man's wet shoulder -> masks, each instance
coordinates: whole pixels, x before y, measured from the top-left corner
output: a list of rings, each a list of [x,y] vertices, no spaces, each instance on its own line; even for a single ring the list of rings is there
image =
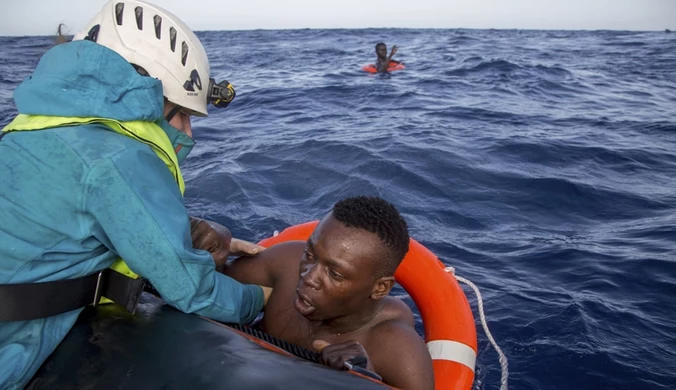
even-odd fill
[[[376,326],[383,326],[389,323],[397,323],[401,325],[406,325],[414,327],[415,322],[412,310],[409,307],[404,301],[396,297],[388,296],[385,300],[384,304],[377,318]]]
[[[264,250],[259,256],[266,256],[266,260],[274,264],[282,265],[282,263],[295,262],[299,262],[303,251],[305,247],[305,241],[286,241],[288,242],[283,242],[270,247]]]

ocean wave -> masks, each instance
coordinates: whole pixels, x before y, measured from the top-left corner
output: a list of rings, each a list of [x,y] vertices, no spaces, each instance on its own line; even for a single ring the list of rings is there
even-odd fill
[[[213,76],[230,80],[237,90],[237,99],[225,110],[209,108],[210,116],[192,121],[197,145],[182,168],[187,184],[185,203],[190,213],[223,223],[239,238],[256,241],[290,225],[323,217],[341,197],[364,194],[383,196],[395,204],[406,218],[412,236],[481,287],[491,330],[510,360],[510,387],[521,389],[671,388],[676,379],[673,369],[673,297],[676,293],[676,219],[676,121],[673,113],[676,94],[674,41],[663,33],[603,31],[430,30],[401,29],[208,31],[197,33],[209,53]],[[0,38],[0,122],[7,123],[16,112],[10,92],[30,74],[41,54],[53,45],[53,37]],[[381,41],[400,47],[397,56],[408,68],[385,77],[368,75],[360,67],[375,60],[374,45]],[[500,381],[499,363],[480,329],[475,389],[493,388]],[[399,285],[393,293],[416,308]],[[423,330],[416,310],[416,330]],[[477,300],[466,290],[473,308]]]

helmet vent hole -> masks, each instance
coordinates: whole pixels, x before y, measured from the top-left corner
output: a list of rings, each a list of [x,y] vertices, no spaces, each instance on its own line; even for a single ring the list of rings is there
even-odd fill
[[[97,42],[100,26],[99,24],[92,26],[87,35],[84,39],[87,40],[94,42]]]
[[[124,3],[117,3],[115,7],[115,9],[116,21],[117,25],[122,25],[123,21],[123,17]]]
[[[137,72],[138,73],[142,76],[150,76],[148,72],[142,67],[135,64],[131,64]]]
[[[155,15],[153,19],[154,19],[155,34],[158,40],[159,39],[161,38],[161,30],[162,20],[161,16],[157,15]]]
[[[172,27],[169,29],[170,33],[170,47],[173,53],[174,51],[175,53],[176,45],[176,39],[177,33],[175,29],[175,28]]]
[[[143,30],[143,8],[139,6],[135,8],[136,23],[139,30]]]
[[[182,43],[182,59],[181,61],[184,67],[186,64],[189,50],[188,46],[184,40]]]

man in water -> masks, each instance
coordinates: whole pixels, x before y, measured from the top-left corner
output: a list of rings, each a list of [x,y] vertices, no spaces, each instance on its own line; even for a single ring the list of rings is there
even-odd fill
[[[396,45],[393,46],[389,57],[387,55],[387,47],[385,43],[381,42],[376,45],[375,49],[377,57],[377,60],[375,64],[378,73],[387,73],[390,62],[398,63],[397,61],[393,61],[392,57],[397,53],[398,49]]]
[[[431,358],[422,339],[415,331],[413,314],[404,302],[388,295],[395,282],[394,273],[408,250],[409,237],[406,223],[394,206],[377,197],[358,197],[340,200],[318,225],[307,242],[295,241],[279,244],[263,251],[254,258],[237,259],[227,264],[223,273],[245,283],[251,283],[272,287],[273,291],[265,308],[262,329],[271,335],[296,345],[321,352],[323,363],[342,370],[345,362],[358,356],[365,356],[368,369],[380,375],[385,383],[403,389],[433,389],[434,382]]]

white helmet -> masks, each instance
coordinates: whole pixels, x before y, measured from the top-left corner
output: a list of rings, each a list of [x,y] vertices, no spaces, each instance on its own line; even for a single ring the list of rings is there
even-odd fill
[[[234,89],[227,81],[217,84],[209,78],[210,70],[208,58],[202,44],[192,30],[179,19],[164,9],[143,1],[135,0],[110,0],[84,29],[75,35],[73,40],[87,39],[112,49],[132,64],[143,74],[142,68],[150,76],[161,80],[165,97],[171,102],[189,110],[195,115],[208,116],[207,103],[212,102],[215,106],[225,107],[235,97]],[[209,80],[208,88],[203,89],[202,80]]]

